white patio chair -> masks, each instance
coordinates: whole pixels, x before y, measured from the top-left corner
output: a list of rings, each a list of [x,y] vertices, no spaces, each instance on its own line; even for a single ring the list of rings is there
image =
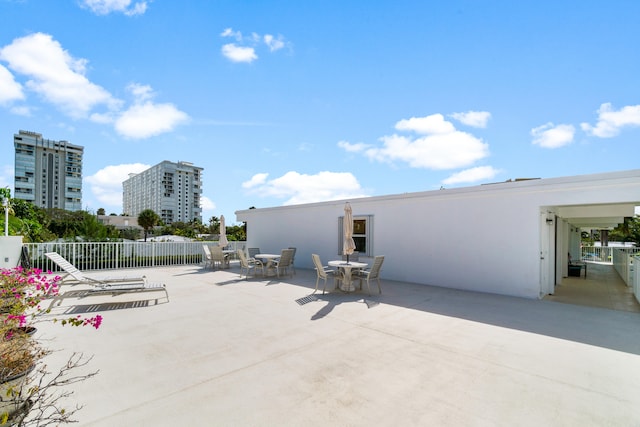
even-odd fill
[[[211,256],[212,264],[215,268],[216,264],[220,268],[229,268],[229,259],[228,255],[224,253],[221,247],[217,245],[210,245]]]
[[[293,249],[283,249],[281,252],[281,256],[277,259],[272,262],[273,269],[275,267],[277,277],[280,277],[280,272],[292,274],[290,270],[292,263],[294,251]]]
[[[370,286],[370,281],[376,279],[379,290],[380,295],[381,293],[381,286],[379,276],[382,265],[384,260],[384,256],[375,256],[373,264],[370,270],[360,270],[359,273],[360,289],[362,289],[363,280],[366,281],[367,286],[369,295],[371,295]]]
[[[208,245],[204,244],[202,244],[205,255],[204,258],[205,265],[204,266],[205,268],[209,267],[213,267],[211,252]]]
[[[336,279],[335,277],[336,271],[332,269],[327,266],[323,266],[319,254],[312,254],[312,259],[317,273],[317,277],[315,286],[314,293],[317,292],[318,288],[319,281],[322,279],[324,282],[323,290],[323,294],[325,293],[326,285],[327,280],[330,274],[334,275],[334,290],[336,286]]]
[[[255,277],[258,267],[262,270],[263,277],[264,275],[264,266],[261,262],[247,259],[246,255],[242,249],[237,249],[237,255],[240,262],[240,277],[242,277],[243,270],[245,273],[245,278],[248,278],[249,272],[253,270]]]
[[[291,267],[294,275],[296,273],[295,266],[295,257],[297,249],[296,247],[290,247],[288,248],[293,250],[293,254],[291,263]]]

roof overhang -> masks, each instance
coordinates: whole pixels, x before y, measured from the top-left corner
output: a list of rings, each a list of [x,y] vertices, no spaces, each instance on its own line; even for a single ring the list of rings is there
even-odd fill
[[[558,208],[557,212],[560,217],[566,220],[571,224],[577,227],[589,229],[612,229],[624,222],[624,217],[633,217],[635,213],[636,203],[626,203],[624,204],[583,205],[562,206]]]

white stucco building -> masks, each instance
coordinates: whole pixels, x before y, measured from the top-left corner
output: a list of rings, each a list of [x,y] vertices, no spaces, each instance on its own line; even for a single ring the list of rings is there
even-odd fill
[[[580,228],[611,228],[634,214],[635,206],[640,205],[640,170],[557,178],[514,181],[469,187],[355,199],[350,199],[356,228],[361,260],[378,255],[385,255],[381,277],[393,280],[532,298],[538,298],[554,292],[554,287],[567,273],[567,253],[577,260],[580,255]],[[341,222],[345,200],[236,211],[237,221],[247,222],[247,247],[258,247],[264,252],[277,252],[289,246],[297,247],[296,266],[312,268],[311,253],[319,253],[324,263],[340,256],[342,231]]]

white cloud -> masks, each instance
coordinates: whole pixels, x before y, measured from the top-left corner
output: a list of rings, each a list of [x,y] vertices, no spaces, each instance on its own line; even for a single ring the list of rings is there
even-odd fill
[[[133,95],[137,102],[145,101],[151,99],[154,95],[151,86],[147,85],[143,85],[136,83],[132,83],[127,86],[127,90]]]
[[[361,152],[371,146],[369,144],[361,143],[356,143],[352,144],[347,141],[339,141],[337,144],[338,146],[348,152]]]
[[[233,31],[232,28],[226,28],[220,35],[223,37],[230,37],[234,38],[239,42],[241,42],[243,37],[242,38],[242,33],[238,31]]]
[[[114,12],[121,12],[128,16],[132,16],[146,13],[147,1],[139,1],[132,5],[130,0],[82,0],[80,4],[88,8],[97,15],[105,15]]]
[[[89,185],[91,192],[97,201],[105,205],[100,207],[116,208],[122,211],[122,199],[123,195],[122,182],[129,178],[129,173],[139,173],[149,168],[150,165],[138,163],[132,164],[110,165],[89,176],[85,177],[85,182]]]
[[[540,146],[544,148],[558,148],[572,143],[575,133],[575,129],[573,125],[567,125],[563,124],[559,125],[555,125],[552,123],[547,123],[547,124],[537,127],[531,130],[531,134],[533,137],[532,143]]]
[[[440,169],[450,169],[470,166],[475,162],[489,155],[488,145],[478,138],[468,133],[459,131],[440,114],[435,114],[430,116],[399,121],[396,125],[397,130],[411,130],[425,135],[417,138],[397,135],[384,136],[380,139],[383,143],[383,147],[365,149],[364,154],[371,159],[380,162],[402,161],[415,168]]]
[[[74,118],[86,117],[89,111],[98,106],[103,105],[109,108],[116,108],[120,102],[113,98],[108,91],[88,80],[85,75],[87,61],[83,59],[75,59],[56,41],[49,35],[41,33],[36,33],[14,40],[11,44],[0,49],[0,58],[8,63],[10,69],[29,78],[25,87],[35,92]]]
[[[266,34],[263,39],[265,43],[268,47],[271,52],[273,52],[282,49],[285,45],[282,36],[278,36],[278,38],[274,38],[274,36],[269,34]]]
[[[205,196],[200,197],[201,204],[201,208],[202,206],[203,211],[212,211],[216,209],[216,206],[214,202],[209,198]]]
[[[202,222],[204,225],[208,225],[208,220],[213,216],[215,211],[217,207],[215,203],[209,198],[205,196],[201,196],[200,201],[201,201],[202,215]]]
[[[189,116],[170,103],[155,103],[151,101],[154,95],[151,86],[136,83],[130,84],[127,88],[134,98],[133,104],[123,111],[123,101],[116,99],[106,90],[88,80],[85,75],[87,60],[74,58],[56,41],[48,34],[36,33],[31,35],[16,39],[10,44],[0,49],[0,58],[8,63],[10,69],[19,74],[27,76],[26,88],[34,92],[73,118],[87,118],[96,123],[105,124],[113,124],[119,134],[132,138],[145,138],[171,131],[177,126],[189,120]],[[0,86],[3,90],[0,97],[6,94],[7,99],[18,99],[20,86],[6,68],[0,65]],[[12,113],[27,116],[31,115],[31,108],[24,106],[11,106]],[[94,110],[103,107],[99,112]]]
[[[470,111],[468,112],[458,113],[454,113],[449,116],[453,118],[468,126],[479,128],[486,128],[487,122],[491,117],[491,113],[487,112]]]
[[[233,43],[223,45],[221,50],[223,55],[227,58],[233,62],[245,62],[250,63],[259,58],[255,52],[254,48],[250,47],[246,47],[238,46]]]
[[[603,103],[598,110],[598,121],[594,127],[587,123],[581,123],[582,130],[591,135],[603,138],[610,138],[618,135],[623,127],[640,126],[640,105],[626,106],[617,111],[613,110],[611,103]]]
[[[15,81],[14,77],[8,69],[1,65],[0,66],[0,104],[3,104],[18,100],[23,100],[25,97],[23,92],[22,87],[19,83]]]
[[[169,103],[159,104],[154,104],[150,102],[133,105],[119,116],[115,123],[115,128],[117,132],[123,136],[135,139],[143,139],[158,135],[172,130],[177,126],[188,121],[189,118],[187,114],[177,109],[174,105]]]
[[[235,39],[235,43],[229,43],[222,46],[221,51],[224,57],[233,62],[238,62],[251,63],[259,58],[255,49],[263,45],[267,47],[271,53],[282,49],[289,44],[287,43],[282,35],[274,36],[270,34],[266,34],[263,36],[253,31],[249,36],[243,36],[240,31],[235,31],[231,28],[225,28],[220,35],[222,37]]]
[[[458,172],[443,180],[443,184],[451,185],[455,184],[466,183],[473,183],[489,179],[493,179],[500,171],[490,166],[482,166],[465,170]]]
[[[172,130],[179,125],[185,123],[189,120],[189,116],[185,113],[177,109],[174,105],[169,103],[155,104],[150,100],[153,96],[153,92],[150,86],[135,84],[130,84],[127,88],[135,98],[134,104],[116,118],[115,123],[115,128],[118,133],[123,136],[135,139],[142,139],[168,132]],[[93,117],[94,120],[99,120],[100,117]],[[102,117],[105,121],[108,118]]]
[[[401,131],[412,131],[421,134],[446,134],[455,131],[453,124],[445,120],[442,114],[435,114],[425,117],[413,117],[409,119],[403,119],[396,123],[395,128]]]
[[[250,189],[261,185],[265,183],[268,176],[268,173],[258,173],[260,174],[255,174],[250,180],[243,183],[242,182],[242,187],[246,189]]]
[[[243,184],[244,188],[250,189],[252,193],[264,197],[272,197],[284,199],[283,205],[287,205],[353,198],[367,196],[361,188],[359,182],[350,172],[334,172],[324,171],[314,175],[301,174],[293,170],[278,178],[267,181],[267,174],[257,174],[249,181]]]

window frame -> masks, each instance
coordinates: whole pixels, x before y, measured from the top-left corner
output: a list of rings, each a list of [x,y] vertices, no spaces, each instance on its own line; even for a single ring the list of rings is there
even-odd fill
[[[365,234],[354,234],[354,237],[365,237],[365,252],[359,251],[359,256],[372,257],[374,256],[373,221],[374,215],[354,215],[352,220],[365,220]],[[344,235],[343,230],[344,216],[338,216],[338,255],[342,255],[343,249]]]

